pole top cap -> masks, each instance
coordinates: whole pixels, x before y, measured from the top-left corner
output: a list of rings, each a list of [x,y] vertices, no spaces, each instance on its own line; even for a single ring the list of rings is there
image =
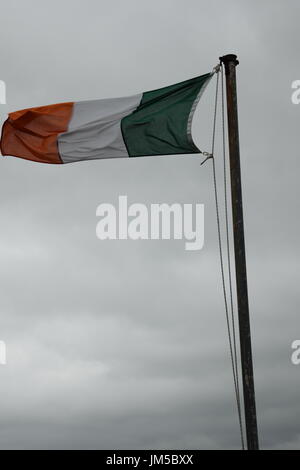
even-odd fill
[[[230,63],[231,62],[233,62],[235,66],[239,64],[239,60],[238,62],[237,57],[235,54],[229,54],[219,57],[219,60],[226,65]]]

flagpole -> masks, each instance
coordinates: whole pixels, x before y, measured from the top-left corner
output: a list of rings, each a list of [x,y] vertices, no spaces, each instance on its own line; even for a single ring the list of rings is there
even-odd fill
[[[236,67],[238,64],[237,56],[233,54],[229,54],[219,58],[225,67],[227,106],[229,149],[230,170],[231,180],[231,193],[235,260],[238,313],[242,372],[243,390],[245,417],[247,444],[248,450],[259,450],[254,384],[252,354],[247,280],[244,232],[242,197],[239,142],[238,117],[236,83]]]

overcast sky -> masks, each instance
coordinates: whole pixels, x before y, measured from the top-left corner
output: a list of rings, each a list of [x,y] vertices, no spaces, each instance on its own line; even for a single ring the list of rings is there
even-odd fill
[[[7,365],[0,367],[0,447],[4,449],[60,449],[239,448],[239,430],[234,398],[220,276],[211,168],[211,161],[200,167],[200,155],[191,155],[82,162],[71,165],[45,165],[8,157],[0,159],[0,339],[7,344]],[[238,83],[241,153],[249,287],[258,420],[262,448],[300,448],[300,366],[291,365],[291,341],[300,338],[299,301],[299,106],[291,104],[291,82],[300,78],[298,41],[300,9],[299,0],[226,0],[151,0],[84,0],[21,1],[11,0],[1,4],[0,36],[1,78],[7,85],[7,105],[0,105],[1,125],[9,111],[45,104],[130,95],[172,84],[210,71],[222,54],[235,53],[239,56]],[[128,195],[128,203],[205,203],[205,247],[199,252],[184,251],[184,241],[101,241],[96,238],[96,207],[102,202],[117,204],[119,195]],[[211,82],[197,109],[193,125],[193,138],[202,149],[210,150],[214,81]],[[217,160],[222,158],[218,132]]]

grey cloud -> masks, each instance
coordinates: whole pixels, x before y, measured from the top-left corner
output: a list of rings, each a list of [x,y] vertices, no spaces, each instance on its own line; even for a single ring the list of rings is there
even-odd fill
[[[239,440],[219,270],[211,169],[209,162],[201,168],[199,155],[81,163],[59,167],[42,165],[8,157],[1,160],[0,201],[1,230],[0,251],[0,339],[6,340],[8,364],[0,367],[0,448],[31,448],[239,448]],[[299,448],[299,369],[290,362],[291,342],[299,337],[298,262],[299,258],[298,129],[299,108],[291,103],[291,82],[299,77],[297,38],[299,5],[297,1],[209,1],[84,1],[51,1],[51,7],[43,1],[13,1],[1,6],[1,77],[7,83],[7,105],[0,105],[1,123],[10,110],[62,101],[124,96],[170,84],[211,70],[222,53],[235,52],[239,55],[238,82],[242,166],[250,299],[260,435],[262,448]],[[97,204],[116,201],[124,193],[130,202],[205,203],[205,248],[198,253],[185,252],[183,241],[98,241],[95,235]],[[210,150],[214,87],[211,83],[194,116],[193,135],[202,150]],[[219,179],[222,165],[219,127],[217,149]]]

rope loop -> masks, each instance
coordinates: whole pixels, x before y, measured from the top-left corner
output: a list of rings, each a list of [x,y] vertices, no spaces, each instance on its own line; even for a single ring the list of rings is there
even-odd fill
[[[208,152],[199,152],[205,157],[207,157],[201,162],[200,166],[204,164],[208,159],[214,158],[213,154]]]

